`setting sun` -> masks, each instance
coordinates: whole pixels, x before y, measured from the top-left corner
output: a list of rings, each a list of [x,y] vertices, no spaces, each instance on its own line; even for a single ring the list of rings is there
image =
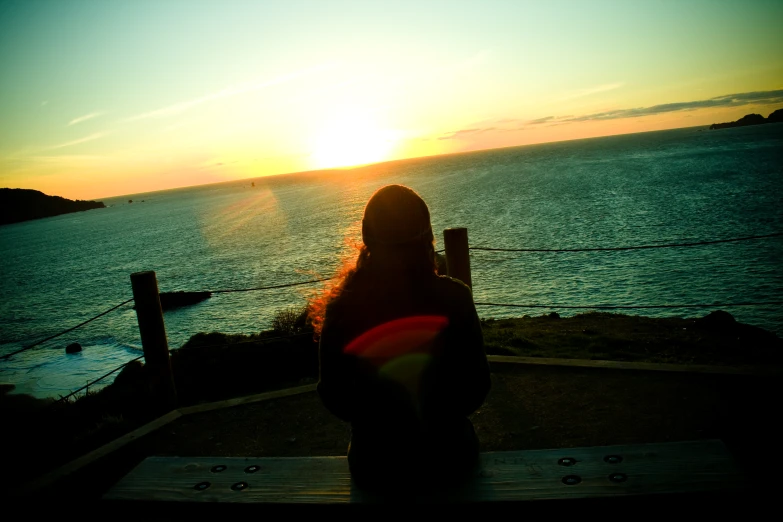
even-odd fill
[[[0,0],[0,408],[6,477],[0,489],[14,503],[133,519],[155,511],[160,519],[244,510],[382,511],[433,506],[446,515],[468,510],[490,517],[507,506],[573,508],[576,501],[617,512],[631,508],[757,513],[774,501],[777,472],[757,451],[775,444],[783,357],[783,0],[255,0]],[[8,506],[9,522],[22,522]]]
[[[134,2],[107,0],[96,2],[16,2],[0,15],[0,65],[0,187],[27,188],[74,199],[92,199],[313,170],[348,168],[372,163],[628,133],[701,126],[734,121],[749,113],[767,116],[783,106],[783,42],[777,22],[783,15],[783,3],[757,0],[717,7],[708,0],[692,0],[685,6],[650,1],[618,2],[610,0],[549,2],[492,0],[484,2],[358,2],[303,1],[295,4],[228,0],[224,2]]]
[[[343,111],[322,128],[318,133],[314,141],[311,158],[311,168],[317,169],[352,166],[378,162],[389,159],[397,140],[394,132],[380,127],[368,114],[359,112]]]

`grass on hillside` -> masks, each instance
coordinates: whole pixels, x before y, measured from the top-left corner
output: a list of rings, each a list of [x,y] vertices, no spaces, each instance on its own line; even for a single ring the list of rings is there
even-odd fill
[[[561,319],[555,314],[533,317],[482,321],[487,354],[538,357],[691,364],[740,365],[783,363],[783,341],[773,334],[757,327],[736,323],[727,312],[714,312],[698,319],[669,318],[654,318],[605,313],[592,312]]]

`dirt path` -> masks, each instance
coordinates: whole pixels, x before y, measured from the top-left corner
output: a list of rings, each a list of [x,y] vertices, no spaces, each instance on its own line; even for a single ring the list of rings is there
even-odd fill
[[[724,393],[738,377],[693,375],[609,370],[518,367],[507,365],[493,373],[493,387],[485,404],[472,417],[483,451],[586,446],[714,438],[721,430],[721,423],[731,412]],[[324,410],[316,393],[307,394],[183,417],[150,437],[150,447],[159,455],[202,456],[293,456],[344,455],[350,436],[350,427]]]
[[[769,415],[774,402],[774,380],[736,376],[512,365],[493,366],[492,390],[485,404],[472,417],[483,451],[496,451],[644,443],[717,438],[723,440],[745,468],[754,473],[759,471],[754,450],[772,444],[774,416]],[[78,484],[80,494],[97,498],[117,480],[144,458],[151,455],[188,456],[302,456],[345,455],[351,428],[325,410],[315,392],[295,396],[185,416],[85,469],[65,484],[57,485],[57,494],[69,494],[71,484]]]

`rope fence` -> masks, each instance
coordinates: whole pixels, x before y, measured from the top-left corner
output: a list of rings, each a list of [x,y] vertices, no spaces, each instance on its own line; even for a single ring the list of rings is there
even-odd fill
[[[783,232],[715,240],[675,243],[655,245],[641,245],[617,247],[601,247],[562,249],[513,248],[469,247],[469,250],[497,252],[554,253],[617,251],[689,247],[772,238],[783,236]],[[745,306],[763,306],[780,305],[781,301],[766,301],[764,302],[754,302],[711,304],[664,305],[551,305],[529,304],[493,303],[474,303],[478,306],[486,306],[528,308],[596,309],[650,309],[683,308],[734,307]],[[133,301],[129,299],[77,325],[45,338],[23,348],[2,356],[0,360],[4,360],[75,330]],[[207,292],[217,294],[247,292],[279,289],[314,284],[331,280],[331,277],[298,282],[266,286],[235,289],[202,290],[197,292]],[[438,249],[438,254],[445,251]]]
[[[745,241],[771,238],[783,236],[783,232],[769,234],[714,240],[676,243],[649,245],[637,245],[617,247],[595,247],[560,249],[530,248],[505,248],[483,247],[469,247],[469,250],[479,251],[502,252],[541,253],[564,253],[587,252],[640,250],[651,249],[668,248],[691,247]],[[446,249],[439,249],[434,253],[443,253]]]
[[[701,308],[724,308],[754,306],[782,306],[783,301],[767,301],[726,303],[699,303],[648,305],[597,305],[527,304],[476,302],[476,306],[540,309],[612,310],[635,309],[678,309]],[[642,250],[647,249],[692,247],[771,238],[783,236],[783,232],[769,234],[714,240],[651,245],[562,249],[545,249],[527,248],[523,249],[480,247],[468,247],[468,250],[499,252],[524,252],[547,253],[583,252]],[[0,360],[4,360],[73,331],[130,303],[135,300],[131,298],[100,313],[82,323],[40,340],[13,352],[3,355]],[[224,293],[249,292],[279,289],[319,283],[334,279],[330,277],[290,283],[250,288],[207,290],[199,291],[217,294]],[[145,356],[140,355],[61,398],[56,402],[62,402]],[[209,348],[236,344],[257,343],[310,335],[310,332],[231,343],[222,343],[210,345],[200,345],[199,348]],[[439,249],[438,253],[445,251]]]
[[[469,250],[484,251],[507,252],[524,252],[547,253],[593,252],[604,251],[619,251],[668,248],[690,247],[753,240],[770,238],[783,236],[783,232],[770,234],[726,239],[705,241],[652,245],[643,245],[616,247],[604,247],[561,249],[523,249],[480,247],[469,247]]]
[[[269,286],[240,289],[205,290],[200,292],[221,293],[247,292],[264,290],[277,289],[297,286],[317,283],[327,281],[334,278],[330,277],[328,278],[316,279],[307,281],[291,283]]]
[[[8,354],[3,355],[0,360],[8,359],[12,356],[23,352],[75,330],[129,303],[134,299],[129,299],[91,318],[75,326],[45,338],[23,348]]]
[[[527,304],[491,303],[478,302],[474,303],[477,306],[511,307],[518,308],[543,308],[547,309],[551,308],[564,309],[597,309],[601,310],[612,309],[648,309],[699,308],[722,308],[752,306],[778,306],[783,305],[783,301],[763,301],[761,302],[718,303],[702,304],[674,304],[652,305],[561,305],[557,304],[553,305]]]
[[[232,343],[228,342],[206,345],[199,345],[195,348],[212,348],[238,345],[243,344],[254,344],[305,336],[311,336],[313,332],[306,332],[302,333],[294,334],[283,336],[279,336]],[[55,403],[63,402],[100,381],[125,367],[130,364],[143,358],[144,354],[130,360],[115,368],[65,396],[60,397]]]
[[[126,362],[114,369],[110,371],[98,378],[90,382],[65,396],[62,397],[55,402],[56,403],[62,402],[68,399],[81,391],[86,389],[126,366],[131,363],[139,360],[144,357],[144,354]]]

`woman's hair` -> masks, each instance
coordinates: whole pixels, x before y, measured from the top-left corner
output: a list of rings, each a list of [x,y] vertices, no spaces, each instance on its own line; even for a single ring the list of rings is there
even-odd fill
[[[308,315],[313,324],[316,336],[320,335],[327,312],[348,295],[359,301],[376,298],[390,288],[398,288],[436,273],[434,241],[427,205],[417,193],[408,187],[397,185],[388,185],[375,192],[366,205],[362,225],[362,244],[354,261],[347,260],[339,270],[329,286],[309,302]]]

